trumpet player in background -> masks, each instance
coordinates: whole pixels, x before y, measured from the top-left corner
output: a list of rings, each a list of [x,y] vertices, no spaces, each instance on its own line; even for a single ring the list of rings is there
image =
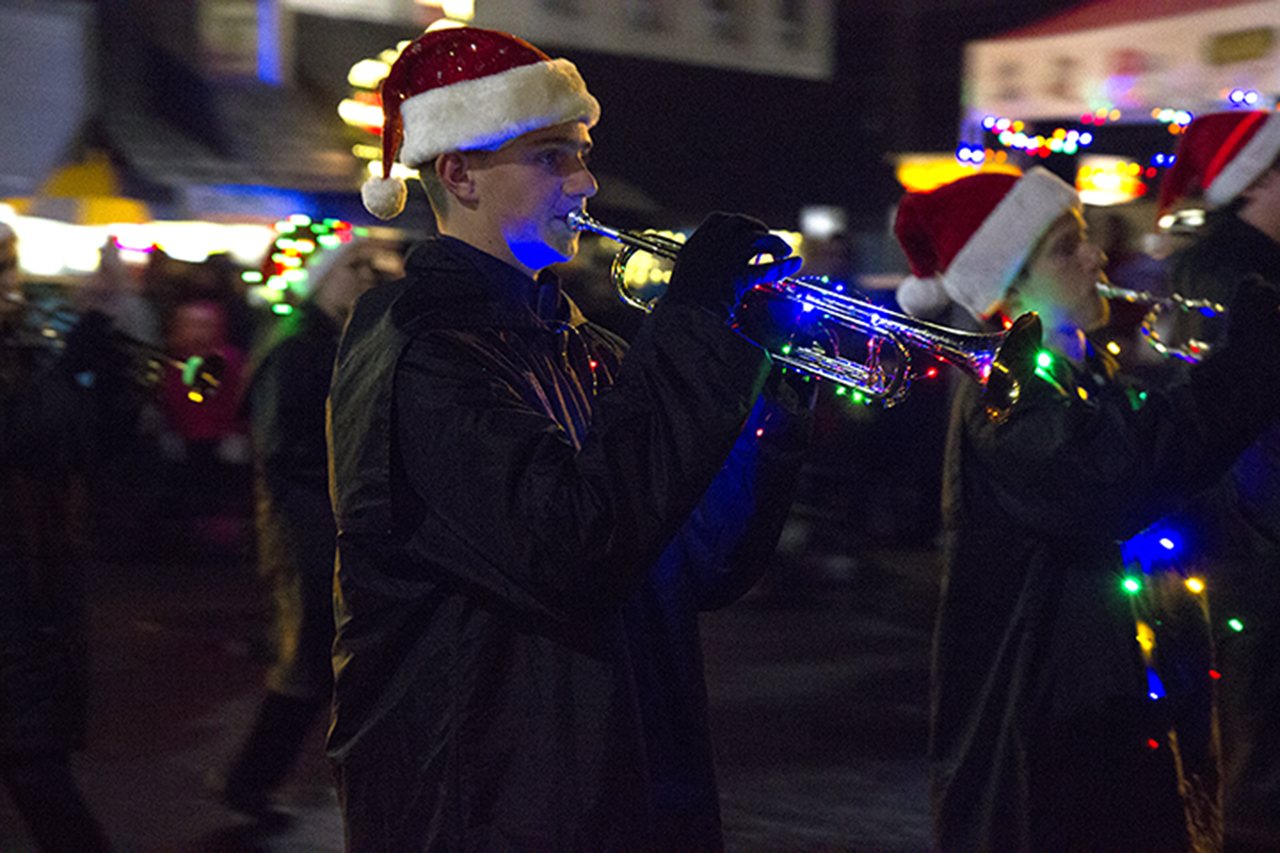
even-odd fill
[[[1228,851],[1280,850],[1280,668],[1274,663],[1280,648],[1280,428],[1271,427],[1245,452],[1220,485],[1185,517],[1209,577],[1217,664],[1222,676],[1218,683],[1225,790],[1225,826]],[[1171,287],[1186,297],[1228,303],[1250,277],[1280,283],[1280,118],[1273,112],[1245,111],[1198,116],[1182,136],[1175,163],[1161,185],[1159,209],[1165,216],[1184,206],[1206,209],[1205,224],[1190,235],[1191,243],[1170,257]]]
[[[983,324],[1035,310],[1045,326],[1045,345],[1007,420],[989,419],[973,385],[960,388],[953,406],[944,473],[945,576],[935,637],[930,707],[931,790],[938,850],[1215,850],[1221,843],[1214,756],[1190,741],[1208,736],[1207,729],[1173,730],[1168,701],[1150,680],[1116,545],[1214,481],[1275,416],[1274,397],[1280,389],[1280,291],[1253,281],[1237,293],[1228,339],[1176,387],[1144,393],[1117,380],[1105,354],[1094,352],[1085,333],[1104,323],[1107,309],[1096,287],[1106,258],[1088,235],[1075,189],[1039,167],[1020,175],[979,174],[901,200],[894,229],[914,273],[899,289],[899,303],[915,314],[957,303]]]
[[[754,284],[796,271],[784,242],[745,216],[712,214],[682,249],[667,293],[630,345],[590,322],[561,291],[551,266],[575,256],[579,236],[566,222],[598,189],[587,162],[599,106],[573,65],[504,32],[459,28],[428,32],[406,47],[384,82],[384,177],[365,184],[365,206],[384,219],[400,213],[406,188],[388,177],[394,157],[419,170],[441,234],[410,250],[405,278],[362,296],[340,344],[329,400],[330,483],[337,525],[335,703],[327,747],[338,781],[347,847],[352,850],[498,849],[720,849],[722,840],[698,632],[698,611],[728,604],[750,588],[768,561],[787,509],[808,429],[808,405],[774,374],[767,353],[730,326],[740,300]],[[780,260],[748,264],[760,252]]]
[[[90,315],[67,337],[65,350],[57,351],[43,337],[28,335],[18,268],[18,242],[12,228],[0,222],[0,776],[40,851],[106,851],[111,845],[80,792],[71,768],[71,754],[84,747],[89,685],[83,542],[85,484],[97,451],[95,414],[106,383],[90,385],[79,378],[89,372],[101,375],[109,361],[102,315]]]

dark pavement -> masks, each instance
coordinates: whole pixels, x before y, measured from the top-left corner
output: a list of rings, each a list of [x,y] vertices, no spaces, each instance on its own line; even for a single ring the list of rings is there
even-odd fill
[[[844,850],[907,851],[928,849],[928,825],[924,762],[928,640],[937,589],[936,553],[929,546],[874,546],[847,554],[811,548],[812,523],[792,514],[773,578],[737,604],[705,617],[706,664],[718,749],[725,826],[730,850]],[[236,553],[208,559],[170,559],[153,563],[117,559],[101,562],[92,578],[94,691],[90,745],[76,765],[85,794],[122,853],[173,851],[340,851],[341,827],[317,728],[281,799],[285,816],[273,826],[258,825],[223,808],[205,791],[206,774],[223,766],[243,735],[262,692],[265,608],[249,557]],[[0,793],[0,851],[32,849],[10,805]]]

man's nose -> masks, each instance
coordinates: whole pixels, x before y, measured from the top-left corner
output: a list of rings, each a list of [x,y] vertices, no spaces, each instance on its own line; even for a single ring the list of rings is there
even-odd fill
[[[588,166],[583,164],[566,180],[565,191],[566,195],[577,196],[584,198],[591,198],[597,193],[599,186],[597,181]]]

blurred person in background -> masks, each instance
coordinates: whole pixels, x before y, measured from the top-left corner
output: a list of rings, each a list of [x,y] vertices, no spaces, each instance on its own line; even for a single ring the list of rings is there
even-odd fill
[[[163,421],[159,444],[168,465],[163,475],[174,498],[166,511],[176,514],[178,540],[189,553],[207,556],[239,554],[250,549],[251,475],[248,423],[240,406],[247,358],[244,351],[230,341],[227,330],[227,314],[222,302],[203,298],[179,300],[168,313],[163,327],[167,351],[177,359],[217,357],[222,361],[221,382],[214,394],[193,394],[179,371],[166,371],[157,392]]]
[[[329,402],[330,465],[338,539],[334,714],[328,738],[350,850],[503,849],[720,849],[723,845],[698,626],[699,612],[734,602],[764,571],[785,516],[808,430],[807,408],[760,349],[730,326],[740,300],[753,285],[796,270],[784,241],[747,216],[712,214],[682,248],[666,295],[643,323],[631,347],[581,315],[548,267],[574,257],[579,243],[565,216],[583,208],[598,186],[586,163],[599,106],[573,65],[506,33],[460,27],[426,33],[407,46],[384,81],[384,177],[365,184],[365,204],[374,214],[390,219],[403,208],[405,186],[389,176],[393,158],[419,169],[442,236],[416,245],[406,259],[407,279],[370,291],[358,302],[340,346]],[[761,252],[775,261],[749,264]]]
[[[1189,518],[1211,581],[1214,607],[1225,788],[1226,841],[1228,851],[1280,850],[1280,668],[1275,663],[1280,650],[1280,427],[1272,427],[1246,451],[1220,486]],[[1170,257],[1172,290],[1186,296],[1230,305],[1242,281],[1254,275],[1280,282],[1280,116],[1270,112],[1239,111],[1197,116],[1181,138],[1175,163],[1161,185],[1159,212],[1170,215],[1177,207],[1207,208],[1204,225],[1191,236],[1192,242]]]
[[[1241,289],[1233,309],[1239,314],[1225,343],[1178,386],[1139,393],[1115,373],[1112,361],[1091,347],[1086,334],[1106,321],[1106,304],[1096,290],[1106,258],[1088,236],[1076,190],[1041,167],[1021,175],[979,174],[901,200],[894,229],[914,273],[898,289],[899,304],[912,313],[930,313],[953,301],[993,329],[1028,311],[1037,311],[1046,332],[1042,351],[1023,358],[1021,396],[1006,419],[989,417],[976,382],[961,387],[954,401],[944,474],[945,577],[935,636],[930,708],[931,787],[937,847],[944,850],[1215,850],[1221,843],[1217,768],[1209,719],[1178,729],[1171,713],[1176,698],[1154,691],[1135,627],[1134,605],[1121,584],[1124,566],[1118,545],[1210,485],[1276,416],[1273,400],[1280,386],[1280,290],[1259,281]],[[1207,666],[1195,675],[1210,690]]]
[[[29,333],[18,273],[18,244],[12,228],[0,222],[0,775],[39,849],[61,853],[105,851],[110,847],[101,827],[81,795],[71,767],[71,755],[84,747],[89,696],[88,627],[84,570],[85,477],[96,459],[95,388],[88,378],[108,368],[105,317],[89,316],[67,335],[65,350],[58,351],[43,335]]]
[[[223,801],[236,810],[261,816],[270,810],[272,796],[288,773],[319,711],[328,708],[332,699],[333,579],[335,530],[329,496],[325,436],[325,403],[340,335],[356,299],[370,288],[403,275],[402,261],[392,248],[368,239],[356,238],[318,256],[306,266],[310,291],[307,299],[273,329],[252,360],[244,401],[252,431],[258,560],[260,571],[272,593],[276,661],[267,677],[267,690],[251,729],[225,775],[217,781]]]

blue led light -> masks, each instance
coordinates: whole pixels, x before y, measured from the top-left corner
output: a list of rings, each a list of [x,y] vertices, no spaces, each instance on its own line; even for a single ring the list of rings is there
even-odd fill
[[[1155,670],[1151,668],[1147,668],[1147,678],[1148,694],[1149,698],[1155,701],[1165,697],[1166,692],[1162,682]]]

